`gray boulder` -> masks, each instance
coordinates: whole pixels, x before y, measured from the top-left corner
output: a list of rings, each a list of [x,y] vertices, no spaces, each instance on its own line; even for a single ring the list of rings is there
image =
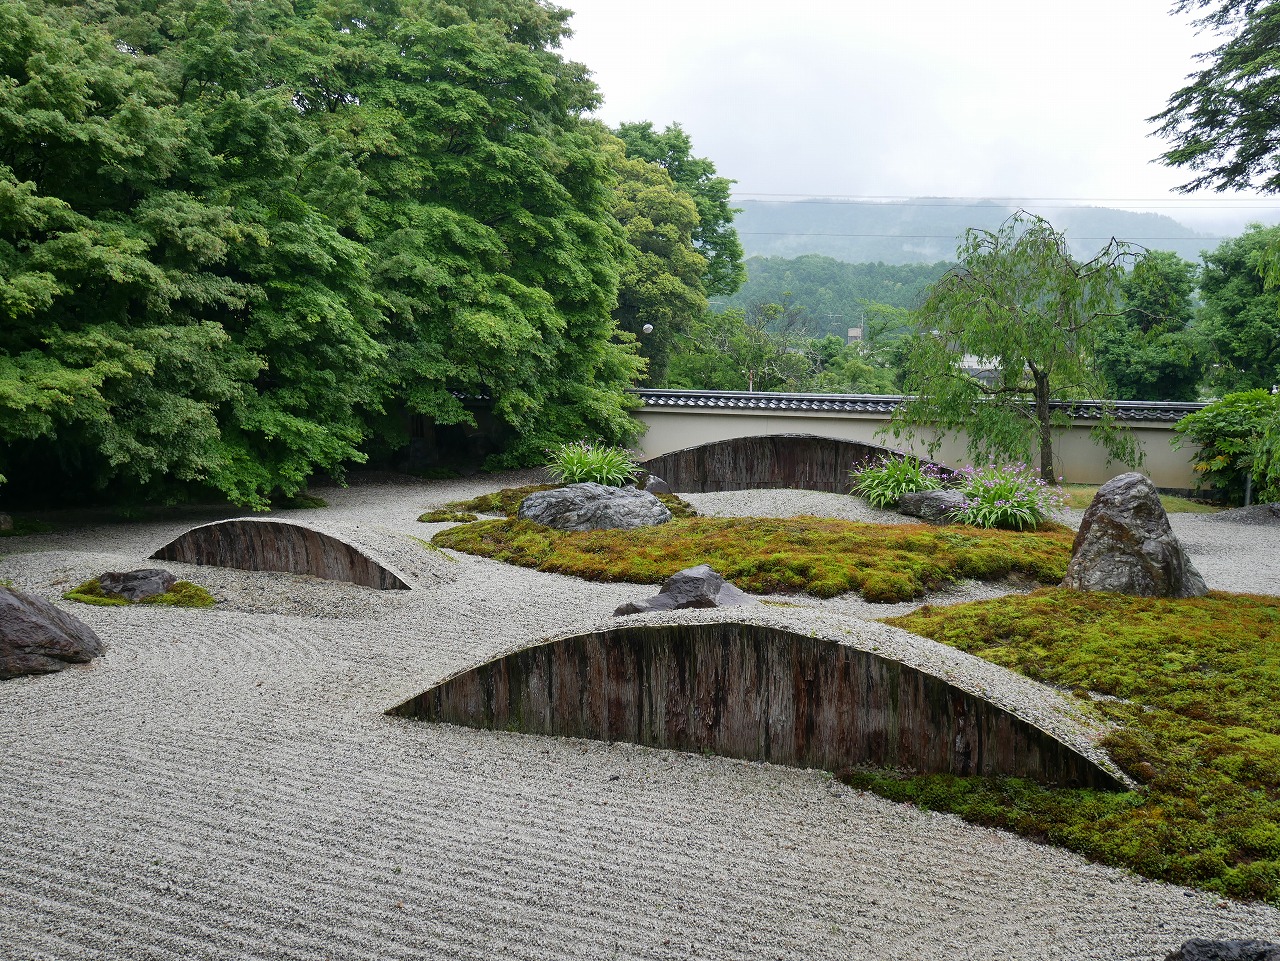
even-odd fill
[[[633,529],[665,523],[671,519],[671,513],[655,495],[632,487],[616,488],[588,482],[532,493],[519,506],[518,517],[561,530],[580,531],[603,529]]]
[[[14,530],[14,523],[12,517],[6,513],[0,513],[0,531],[9,532]]]
[[[902,514],[917,517],[933,523],[944,524],[951,523],[953,514],[964,506],[966,499],[962,492],[951,489],[937,489],[904,493],[898,502],[897,511]]]
[[[101,590],[108,595],[117,595],[131,602],[136,602],[146,598],[166,593],[176,584],[177,580],[173,574],[164,569],[141,569],[128,572],[105,572],[98,579]]]
[[[1140,596],[1163,597],[1192,597],[1206,594],[1209,589],[1174,535],[1155,487],[1144,475],[1131,472],[1114,477],[1101,486],[1085,514],[1073,545],[1072,558],[1061,586],[1081,590],[1108,591]]]
[[[1214,940],[1199,938],[1191,938],[1178,949],[1167,955],[1165,961],[1280,961],[1280,945],[1254,940]]]
[[[662,478],[652,474],[647,474],[644,484],[643,489],[648,492],[655,495],[670,495],[673,493],[669,484]]]
[[[658,595],[639,601],[625,603],[616,609],[615,616],[620,616],[651,611],[664,611],[677,609],[723,607],[744,605],[750,601],[750,597],[725,579],[707,565],[700,565],[677,572],[665,581]]]
[[[72,663],[84,663],[104,652],[102,642],[93,630],[76,618],[46,601],[0,585],[0,680],[31,674],[49,673],[60,670]]]

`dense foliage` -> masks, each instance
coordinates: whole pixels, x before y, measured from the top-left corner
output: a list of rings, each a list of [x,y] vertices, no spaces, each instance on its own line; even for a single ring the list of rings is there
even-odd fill
[[[1280,43],[1280,3],[1263,0],[1178,0],[1176,11],[1207,10],[1197,25],[1220,36],[1221,44],[1201,56],[1206,66],[1191,77],[1191,82],[1172,95],[1164,112],[1150,119],[1159,124],[1158,133],[1173,144],[1160,158],[1168,165],[1184,167],[1196,173],[1181,189],[1187,191],[1207,188],[1217,190],[1258,188],[1266,192],[1280,191],[1280,173],[1276,165],[1275,140],[1278,123],[1274,104],[1280,89],[1280,78],[1275,69],[1275,52]]]
[[[1102,742],[1114,758],[1142,787],[1119,794],[1047,788],[1017,780],[928,776],[903,779],[886,774],[855,775],[851,782],[899,800],[953,812],[980,823],[1009,828],[1147,876],[1240,897],[1280,902],[1280,599],[1213,592],[1205,598],[1169,600],[1053,589],[941,609],[928,607],[888,622],[985,658],[1052,686],[1107,695],[1092,701],[1093,708],[1118,725]]]
[[[1277,436],[1280,432],[1280,395],[1260,388],[1255,390],[1232,393],[1177,422],[1175,429],[1180,436],[1174,442],[1176,448],[1184,438],[1198,446],[1192,463],[1202,485],[1210,488],[1230,503],[1243,503],[1246,477],[1252,477],[1254,485],[1254,500],[1280,500],[1280,479],[1277,475]]]
[[[994,231],[970,230],[958,251],[959,265],[933,286],[919,313],[921,331],[908,357],[903,386],[911,398],[894,413],[894,437],[927,435],[931,453],[946,433],[963,431],[974,460],[1026,460],[1036,455],[1042,479],[1051,484],[1056,478],[1053,459],[1054,398],[1106,398],[1107,386],[1093,361],[1101,328],[1117,314],[1116,289],[1125,263],[1136,256],[1127,246],[1113,240],[1086,263],[1072,258],[1064,236],[1041,218],[1019,212]],[[1115,459],[1137,466],[1141,450],[1110,415],[1104,415],[1093,433]],[[981,378],[966,370],[966,363],[986,368]]]
[[[209,487],[243,504],[263,506],[272,493],[294,494],[314,471],[334,472],[403,441],[406,410],[448,425],[470,419],[460,397],[487,397],[508,433],[505,462],[533,462],[548,444],[584,435],[626,441],[636,430],[623,390],[637,378],[641,362],[611,317],[630,247],[617,213],[618,142],[581,115],[599,100],[583,68],[556,53],[569,13],[531,0],[389,0],[374,5],[281,0],[117,0],[65,6],[43,0],[0,0],[0,461],[14,492],[82,494],[93,487],[158,493]]]
[[[1280,278],[1268,274],[1273,253],[1280,248],[1280,227],[1263,228],[1254,224],[1240,236],[1225,241],[1205,255],[1200,284],[1203,303],[1200,327],[1211,349],[1214,366],[1208,383],[1216,392],[1239,391],[1262,387],[1268,388],[1280,382],[1280,291],[1272,282]]]

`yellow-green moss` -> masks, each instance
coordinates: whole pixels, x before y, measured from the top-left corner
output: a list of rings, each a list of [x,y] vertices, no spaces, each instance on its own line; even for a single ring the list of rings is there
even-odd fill
[[[857,590],[873,601],[907,601],[956,578],[999,579],[1017,574],[1045,584],[1061,580],[1069,559],[1072,532],[1055,524],[1040,532],[1013,532],[919,525],[877,525],[813,517],[782,519],[693,517],[630,531],[563,532],[530,522],[509,519],[483,521],[442,531],[432,539],[437,545],[538,569],[596,580],[659,583],[683,568],[707,563],[743,590],[761,594],[810,593],[823,598]]]
[[[531,493],[554,489],[565,485],[543,484],[504,489],[490,494],[481,495],[473,499],[447,504],[442,510],[504,516],[510,518],[516,517],[521,502]],[[674,494],[657,494],[658,499],[671,511],[673,518],[697,516],[697,512],[690,504]],[[423,520],[428,516],[424,514],[419,520]]]
[[[1128,867],[1144,875],[1239,897],[1280,903],[1280,598],[1219,593],[1196,599],[1154,599],[1048,588],[1034,593],[945,608],[926,608],[886,622],[943,642],[1061,688],[1109,695],[1092,706],[1120,726],[1102,741],[1114,760],[1143,786],[1138,791],[1112,796],[1040,787],[1023,782],[930,776],[903,779],[881,771],[850,774],[849,784],[1056,843],[1103,862]]]
[[[204,588],[186,581],[179,581],[167,592],[144,599],[136,603],[147,605],[156,605],[189,608],[203,608],[215,605],[215,598]],[[94,578],[63,594],[64,599],[99,606],[127,606],[132,603],[119,595],[108,594],[103,591],[98,579]]]

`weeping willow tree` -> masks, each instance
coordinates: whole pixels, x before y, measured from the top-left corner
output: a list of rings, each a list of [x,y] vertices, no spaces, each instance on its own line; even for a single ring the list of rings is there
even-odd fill
[[[970,455],[977,459],[1038,459],[1040,475],[1047,482],[1054,482],[1053,428],[1067,425],[1070,417],[1051,408],[1053,400],[1103,399],[1107,383],[1094,359],[1102,332],[1121,315],[1116,293],[1126,265],[1139,257],[1139,250],[1113,239],[1087,262],[1072,257],[1065,236],[1042,218],[1019,211],[993,231],[969,229],[958,250],[958,265],[932,286],[918,315],[921,332],[907,358],[903,387],[912,396],[895,414],[889,430],[897,438],[927,437],[927,448],[934,453],[948,433],[964,432]],[[1132,436],[1117,423],[1113,410],[1105,408],[1092,434],[1113,459],[1138,467],[1142,454]]]

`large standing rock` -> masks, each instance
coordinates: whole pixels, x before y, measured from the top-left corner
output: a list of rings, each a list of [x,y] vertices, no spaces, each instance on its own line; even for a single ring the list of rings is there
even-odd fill
[[[31,674],[47,673],[61,670],[70,663],[84,663],[104,652],[103,644],[94,631],[81,621],[45,601],[0,585],[0,680]]]
[[[1280,961],[1280,945],[1254,940],[1212,940],[1200,938],[1191,938],[1178,949],[1167,955],[1165,961]]]
[[[144,599],[166,593],[176,584],[177,579],[171,572],[161,569],[140,569],[124,573],[106,572],[98,577],[100,589],[107,595],[117,595],[131,602],[137,602]]]
[[[1194,597],[1207,593],[1207,586],[1174,535],[1156,489],[1144,475],[1131,472],[1114,477],[1101,486],[1086,513],[1074,542],[1072,558],[1061,586],[1081,590],[1109,591],[1141,596],[1164,597]]]
[[[615,616],[647,612],[689,608],[701,608],[737,606],[749,603],[750,597],[705,564],[678,571],[665,581],[658,595],[639,601],[626,603],[616,609]]]
[[[6,513],[0,513],[0,531],[6,532],[10,532],[14,530],[14,523],[12,517]]]
[[[966,496],[956,489],[943,489],[909,492],[902,495],[897,506],[897,511],[905,515],[917,517],[933,523],[945,524],[952,522],[954,513],[963,508],[966,502]]]
[[[561,530],[582,531],[601,529],[632,529],[664,523],[671,519],[671,513],[655,495],[632,487],[617,488],[586,482],[529,494],[519,506],[518,517]]]

